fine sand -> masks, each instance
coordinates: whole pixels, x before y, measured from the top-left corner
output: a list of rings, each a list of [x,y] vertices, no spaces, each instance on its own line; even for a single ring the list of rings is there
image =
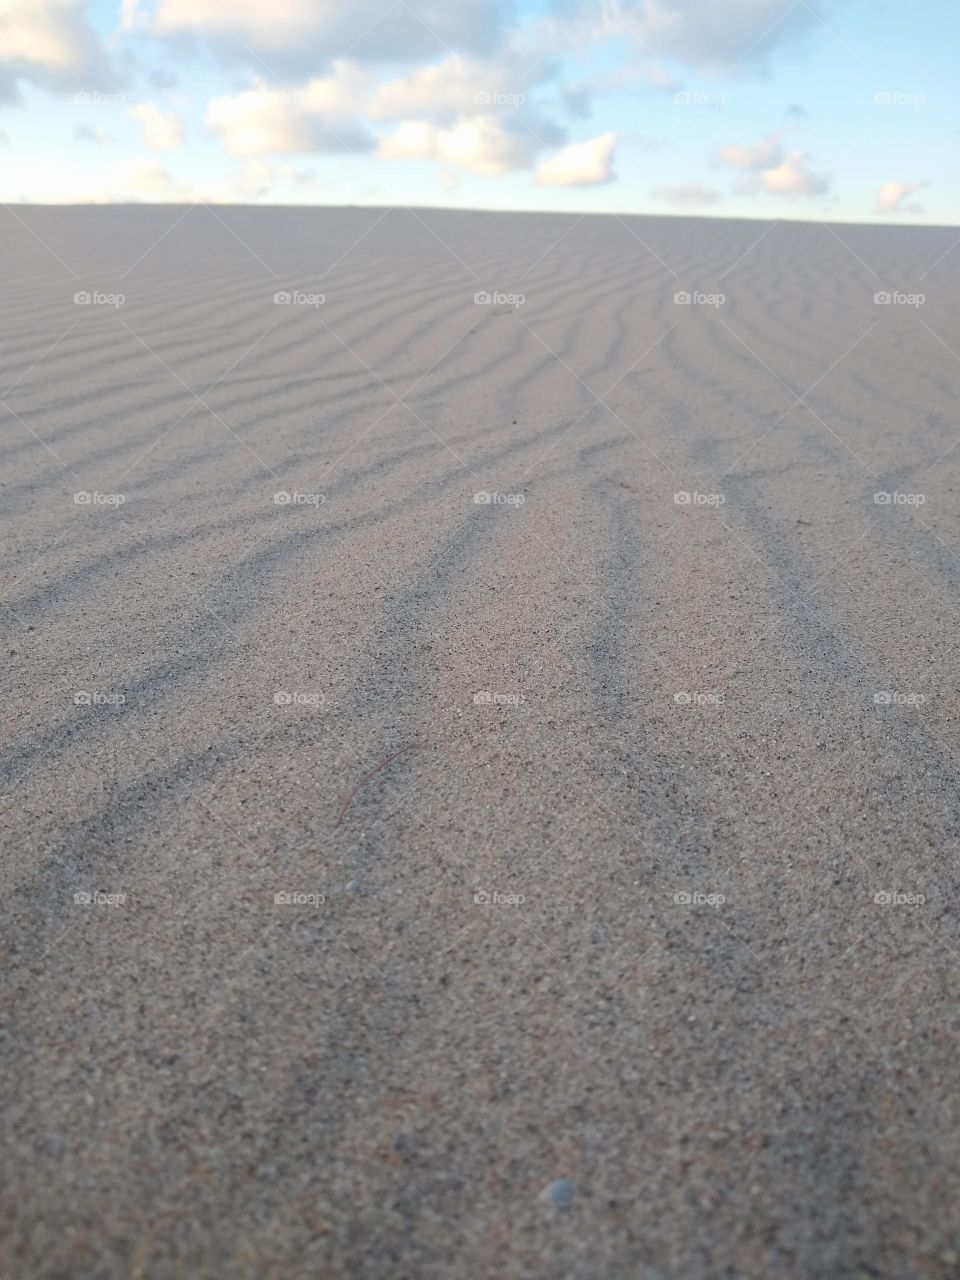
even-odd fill
[[[960,246],[952,229],[393,210],[19,206],[0,212],[2,456],[4,965],[3,1280],[338,1280],[955,1280],[960,1266],[958,782]],[[877,306],[878,290],[926,297]],[[675,303],[678,290],[725,300]]]

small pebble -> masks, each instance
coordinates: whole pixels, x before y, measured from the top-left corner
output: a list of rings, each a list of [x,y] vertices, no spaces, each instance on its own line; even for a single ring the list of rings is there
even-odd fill
[[[563,1178],[554,1181],[547,1186],[541,1194],[541,1200],[560,1210],[568,1209],[573,1201],[574,1185],[570,1179]]]
[[[360,889],[360,883],[356,880],[351,880],[346,887],[346,892],[349,894],[354,895],[358,893]]]

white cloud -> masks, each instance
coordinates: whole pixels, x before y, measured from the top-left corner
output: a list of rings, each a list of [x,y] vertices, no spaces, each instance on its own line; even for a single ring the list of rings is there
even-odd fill
[[[271,165],[262,161],[251,161],[239,169],[231,179],[231,189],[234,199],[255,200],[267,194],[273,185],[275,175]]]
[[[0,5],[0,100],[13,101],[18,97],[18,80],[29,80],[49,90],[62,93],[86,91],[112,84],[113,76],[95,33],[84,12],[81,0],[1,0]]]
[[[206,123],[230,155],[243,157],[320,152],[364,152],[373,149],[376,140],[352,114],[362,83],[353,78],[351,69],[340,67],[331,76],[315,79],[296,91],[289,92],[270,89],[260,81],[251,90],[210,100],[207,107]]]
[[[250,56],[244,45],[260,54],[280,56],[307,65],[318,57],[343,57],[348,53],[357,60],[416,60],[433,58],[449,47],[481,53],[496,49],[514,9],[510,0],[412,0],[392,4],[387,0],[238,0],[145,0],[125,0],[123,20],[128,29],[134,22],[161,36],[189,34],[211,40],[226,55],[248,61]]]
[[[760,171],[774,167],[782,163],[783,153],[780,134],[772,134],[752,144],[744,145],[733,144],[721,147],[719,153],[719,159],[727,165],[751,171]]]
[[[564,148],[537,168],[535,176],[538,184],[553,186],[586,186],[603,184],[613,180],[612,164],[618,137],[617,133],[608,133],[581,143],[573,144]]]
[[[540,147],[537,139],[521,130],[512,130],[496,119],[488,117],[479,117],[461,122],[449,130],[440,130],[438,138],[438,157],[441,162],[483,176],[497,176],[505,172],[529,167]]]
[[[829,191],[832,179],[829,175],[816,174],[809,166],[807,153],[797,150],[784,152],[781,133],[774,133],[748,145],[733,144],[721,147],[718,156],[720,162],[743,171],[736,190],[746,193],[760,191],[786,198],[822,195]]]
[[[904,202],[916,192],[927,185],[926,181],[914,182],[894,182],[886,183],[879,189],[876,200],[875,211],[879,213],[904,212],[920,215],[923,211],[923,207],[914,203],[908,204]]]
[[[671,187],[661,187],[654,190],[651,194],[654,199],[675,205],[682,205],[699,206],[716,203],[721,199],[720,193],[697,183],[689,183]]]
[[[165,113],[153,104],[141,103],[132,107],[129,113],[142,127],[142,136],[144,144],[156,150],[176,150],[184,144],[185,130],[184,122],[173,113]]]
[[[447,124],[453,116],[489,114],[491,107],[504,110],[522,107],[526,101],[526,92],[532,80],[546,78],[542,65],[532,69],[517,66],[508,61],[488,61],[451,54],[439,63],[419,68],[407,76],[381,84],[369,105],[369,114],[378,118],[428,118]]]
[[[139,25],[141,16],[139,0],[121,0],[120,32],[128,32],[133,30]]]
[[[451,131],[466,118],[494,114],[505,118],[523,109],[527,98],[520,88],[521,74],[503,63],[491,63],[452,54],[436,64],[417,69],[405,76],[379,83],[374,75],[359,64],[344,60],[334,61],[329,72],[286,90],[273,89],[260,79],[244,92],[214,99],[208,104],[207,125],[220,137],[226,149],[233,155],[260,155],[332,150],[370,150],[374,140],[358,121],[402,120],[431,123]],[[555,126],[533,120],[534,133],[541,129],[545,146],[562,140]],[[405,146],[403,134],[398,145]]]
[[[830,176],[817,174],[810,169],[807,163],[808,158],[805,153],[798,151],[791,151],[778,166],[763,171],[760,175],[760,184],[769,193],[789,198],[822,195],[829,191],[832,180]]]
[[[190,203],[206,197],[187,184],[179,183],[165,166],[155,161],[127,160],[95,174],[84,168],[63,169],[52,181],[46,181],[46,175],[27,170],[24,174],[24,200],[60,204],[83,203]]]
[[[434,159],[443,165],[488,177],[533,166],[539,152],[566,141],[566,131],[527,105],[518,71],[507,64],[495,64],[453,55],[437,63],[383,83],[361,65],[346,61],[334,62],[329,73],[288,90],[274,90],[261,81],[242,93],[215,98],[207,105],[206,124],[232,156],[251,157],[331,151],[367,152],[378,145],[370,124],[397,120],[397,127],[379,139],[379,154],[386,159]]]
[[[722,70],[749,63],[763,63],[777,45],[796,38],[804,29],[817,25],[818,0],[801,4],[794,0],[611,0],[587,10],[582,21],[576,21],[582,10],[582,0],[553,0],[553,16],[546,34],[547,40],[562,40],[566,32],[575,44],[618,36],[635,39],[644,51],[662,57],[671,57],[702,69]]]
[[[414,160],[438,158],[438,130],[427,121],[409,121],[402,124],[392,133],[381,140],[378,153],[382,158],[390,160],[401,159],[409,159]]]
[[[157,162],[137,161],[126,164],[122,170],[121,187],[129,196],[135,199],[143,198],[149,200],[174,198],[178,194],[175,181],[167,169]],[[184,199],[188,198],[185,190]]]
[[[434,159],[445,165],[486,177],[495,177],[507,172],[530,168],[542,146],[538,140],[522,130],[509,128],[501,120],[491,117],[476,117],[460,122],[448,129],[438,128],[426,121],[410,121],[402,123],[396,130],[381,141],[379,153],[383,159]]]
[[[118,201],[170,203],[220,203],[224,204],[255,201],[269,193],[278,177],[289,175],[279,172],[286,166],[276,166],[260,161],[251,161],[227,173],[223,177],[201,184],[182,182],[173,176],[166,167],[156,162],[134,161],[122,166],[117,177],[116,192],[111,198]]]

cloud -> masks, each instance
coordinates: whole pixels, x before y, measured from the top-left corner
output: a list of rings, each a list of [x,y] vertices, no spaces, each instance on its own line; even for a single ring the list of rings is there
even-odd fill
[[[317,77],[287,91],[270,88],[261,81],[242,93],[216,98],[208,104],[205,122],[231,156],[247,157],[338,151],[368,152],[376,147],[384,159],[434,159],[444,165],[485,176],[532,167],[539,152],[566,142],[566,130],[528,106],[521,73],[510,62],[490,63],[452,54],[442,61],[382,83],[367,68],[349,61],[336,61],[326,76]],[[376,138],[372,130],[389,122],[398,122],[393,131]]]
[[[316,60],[350,56],[359,61],[418,61],[434,58],[445,49],[456,48],[471,53],[490,53],[499,47],[506,27],[513,17],[513,0],[409,0],[391,5],[387,0],[235,0],[136,0],[124,0],[122,25],[128,30],[138,26],[159,36],[190,36],[210,41],[223,55],[244,61],[256,61],[256,55],[283,60],[284,66],[316,64]]]
[[[179,149],[184,144],[185,134],[184,122],[173,113],[165,113],[153,104],[141,103],[132,107],[128,113],[142,125],[142,138],[145,145],[153,149],[167,151]]]
[[[926,181],[914,182],[894,182],[886,183],[879,189],[876,200],[875,211],[879,213],[904,212],[921,215],[924,211],[921,206],[914,203],[908,204],[904,203],[912,194],[930,184]]]
[[[779,165],[784,160],[780,134],[773,134],[747,145],[729,145],[721,147],[717,157],[722,163],[738,168],[751,171],[759,171]]]
[[[17,184],[16,199],[33,203],[68,204],[148,203],[203,204],[233,204],[258,200],[269,194],[277,182],[289,179],[294,170],[283,163],[247,162],[210,175],[198,181],[178,176],[175,169],[155,160],[120,158],[109,168],[105,178],[102,171],[91,167],[89,154],[79,157],[64,156],[63,162],[54,172],[43,156],[35,158],[21,153],[13,182]],[[11,182],[11,166],[5,166],[6,181]],[[203,218],[204,214],[199,210],[192,217]]]
[[[680,88],[680,83],[661,64],[652,60],[632,61],[627,65],[583,81],[561,86],[559,92],[560,103],[571,116],[583,119],[591,115],[594,99],[611,97],[615,95],[638,96],[638,86],[643,89],[653,88],[663,92],[673,92]]]
[[[362,117],[370,121],[413,119],[448,126],[466,116],[518,111],[527,101],[525,86],[533,74],[503,61],[488,62],[453,53],[441,61],[380,83],[372,72],[355,61],[335,60],[328,73],[283,90],[270,87],[261,79],[243,93],[214,100],[213,122],[218,125],[225,114],[232,118],[243,117],[262,122],[272,136],[303,132],[309,116],[324,117],[331,121]],[[541,80],[547,73],[541,69],[537,74]]]
[[[659,57],[671,57],[703,70],[725,70],[741,64],[764,64],[776,46],[794,40],[807,29],[818,25],[819,0],[801,4],[794,0],[608,0],[588,11],[584,21],[575,21],[582,6],[581,0],[554,0],[546,39],[562,40],[565,33],[574,44],[616,37],[634,38],[644,51]]]
[[[654,190],[651,194],[654,199],[676,205],[691,205],[698,206],[717,203],[721,198],[720,193],[695,182],[672,187],[661,187]]]
[[[360,86],[352,80],[352,70],[342,67],[331,76],[319,78],[292,92],[272,90],[260,81],[250,90],[213,99],[208,103],[205,120],[207,127],[218,137],[228,154],[239,157],[257,157],[280,154],[303,154],[321,152],[368,152],[376,146],[374,136],[355,118],[354,109]]]
[[[485,177],[495,177],[507,172],[530,168],[542,146],[539,140],[521,128],[513,127],[494,117],[477,117],[457,123],[449,129],[440,129],[425,121],[405,121],[391,134],[382,139],[378,153],[385,159],[433,159],[447,166]]]
[[[82,0],[4,0],[0,7],[0,101],[14,102],[19,99],[19,81],[26,80],[55,93],[69,93],[107,87],[115,83],[115,78],[95,33],[83,10]]]
[[[617,133],[608,133],[581,143],[571,144],[541,164],[536,171],[535,177],[538,184],[552,186],[588,186],[608,183],[615,178],[612,167],[618,137]]]
[[[125,165],[122,171],[120,186],[126,198],[151,200],[176,197],[178,193],[174,179],[164,166],[156,162],[136,161]],[[183,199],[188,197],[185,189]]]
[[[381,140],[378,153],[382,158],[390,160],[405,159],[416,160],[438,158],[438,130],[427,121],[409,121],[402,124],[392,133]]]
[[[481,117],[464,121],[450,129],[440,132],[438,142],[438,157],[441,162],[481,176],[497,176],[508,171],[529,168],[540,147],[538,140],[521,129],[513,128],[492,117]]]
[[[516,88],[517,78],[508,68],[454,54],[435,64],[380,84],[369,71],[355,62],[335,61],[327,75],[314,78],[288,91],[269,88],[262,80],[240,94],[213,99],[207,106],[207,123],[230,154],[240,156],[305,153],[324,151],[370,151],[377,143],[364,120],[370,121],[407,120],[408,126],[399,136],[392,154],[406,154],[410,147],[432,154],[452,149],[459,154],[463,148],[458,138],[447,136],[464,129],[463,117],[487,115],[494,107],[521,106],[526,96]],[[491,131],[478,125],[473,150],[484,150],[483,137]],[[420,124],[439,126],[425,142]]]
[[[446,124],[457,116],[488,114],[492,106],[500,110],[516,109],[524,106],[530,86],[547,78],[553,71],[541,63],[533,68],[518,66],[508,60],[491,61],[469,58],[455,52],[438,63],[418,69],[406,76],[381,84],[367,107],[367,113],[376,118],[429,118]]]
[[[808,166],[806,153],[792,150],[777,167],[767,169],[760,174],[760,184],[769,193],[788,198],[793,198],[826,194],[830,189],[832,178],[828,175],[815,174]]]
[[[262,161],[251,161],[236,172],[229,183],[233,199],[255,200],[269,193],[275,178],[272,166]]]
[[[774,133],[748,145],[727,145],[720,148],[717,159],[722,163],[743,171],[735,189],[744,193],[762,191],[786,198],[810,197],[828,193],[833,177],[816,173],[809,167],[807,154],[798,150],[784,152],[781,133]]]
[[[136,28],[140,20],[140,0],[121,0],[120,11],[120,32],[124,33],[132,31]]]
[[[233,203],[254,201],[268,194],[278,177],[289,176],[290,170],[281,164],[276,166],[260,161],[251,161],[232,170],[221,178],[202,184],[178,181],[164,165],[149,161],[132,161],[123,165],[119,171],[112,199],[123,202],[194,203]]]

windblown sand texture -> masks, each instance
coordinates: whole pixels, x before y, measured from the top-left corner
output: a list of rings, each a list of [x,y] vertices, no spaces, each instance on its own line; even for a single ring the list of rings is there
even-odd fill
[[[960,1266],[957,640],[960,532],[958,248],[954,230],[417,210],[18,206],[0,213],[4,639],[5,1109],[4,1280],[259,1280],[356,1277],[366,1280],[956,1280]],[[874,303],[877,291],[925,295],[923,305]],[[724,296],[722,304],[674,302],[679,291]],[[82,290],[126,300],[74,304]],[[474,304],[480,291],[525,298]],[[325,298],[276,304],[278,291]]]

